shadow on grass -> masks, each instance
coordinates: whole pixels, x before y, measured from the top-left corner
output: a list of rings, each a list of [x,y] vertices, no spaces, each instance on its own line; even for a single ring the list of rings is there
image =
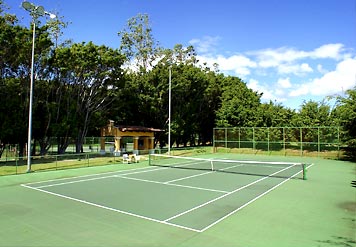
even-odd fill
[[[343,237],[337,236],[333,236],[333,239],[331,240],[322,240],[316,241],[322,245],[319,246],[326,246],[328,245],[333,246],[350,247],[354,247],[356,243],[356,239],[354,239]]]
[[[344,152],[344,156],[342,160],[354,162],[356,162],[356,147],[345,147],[341,150]]]

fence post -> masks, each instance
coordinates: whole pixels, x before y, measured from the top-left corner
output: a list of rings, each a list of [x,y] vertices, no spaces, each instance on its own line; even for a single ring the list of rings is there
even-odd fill
[[[301,150],[300,156],[303,156],[303,146],[302,131],[302,127],[299,128],[300,132],[300,152]]]
[[[253,135],[253,150],[257,149],[256,148],[255,143],[255,131],[254,127],[252,127]]]
[[[268,127],[267,130],[268,138],[267,142],[268,146],[268,153],[270,153],[270,127]]]
[[[286,157],[286,147],[285,132],[285,127],[283,127],[283,144],[284,154]]]
[[[17,176],[18,172],[18,158],[15,154],[15,160],[16,172],[15,170]]]
[[[337,131],[338,141],[338,159],[340,159],[340,127],[337,127]]]
[[[239,152],[240,152],[241,146],[241,129],[239,126],[238,131],[238,135],[239,139],[238,137],[239,148]]]
[[[213,128],[213,153],[215,153],[215,128]]]
[[[319,125],[317,129],[318,131],[318,157],[320,157],[320,129]]]
[[[225,148],[227,148],[227,128],[225,128]]]

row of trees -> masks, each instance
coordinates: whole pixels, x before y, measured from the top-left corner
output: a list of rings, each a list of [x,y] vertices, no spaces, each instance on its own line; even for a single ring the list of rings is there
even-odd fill
[[[88,136],[98,136],[100,128],[111,119],[121,125],[139,125],[167,129],[168,115],[168,86],[169,70],[172,70],[172,106],[171,133],[172,143],[179,145],[207,144],[212,141],[212,128],[217,127],[240,126],[269,127],[274,126],[343,126],[346,132],[344,139],[347,145],[356,147],[356,87],[337,99],[338,104],[332,108],[325,102],[305,101],[298,112],[274,102],[261,103],[261,94],[249,89],[244,81],[237,77],[223,75],[218,70],[218,64],[213,71],[205,66],[199,66],[194,47],[184,47],[179,44],[172,49],[161,48],[153,37],[148,16],[139,14],[128,21],[127,26],[118,33],[118,49],[98,45],[91,42],[87,43],[59,42],[59,37],[66,24],[61,20],[50,21],[36,29],[35,68],[35,81],[33,111],[33,138],[36,145],[40,146],[41,154],[45,154],[50,147],[49,138],[58,138],[59,153],[65,152],[71,138],[75,138],[77,152],[81,151],[84,138]],[[2,0],[0,2],[0,144],[18,143],[22,154],[27,139],[28,119],[28,105],[32,36],[31,29],[19,25],[16,16],[5,13]],[[167,134],[163,133],[157,138],[163,146],[167,139]]]

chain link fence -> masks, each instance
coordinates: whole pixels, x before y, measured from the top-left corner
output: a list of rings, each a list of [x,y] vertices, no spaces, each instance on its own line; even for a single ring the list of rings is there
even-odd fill
[[[233,128],[214,128],[213,143],[214,151],[217,152],[222,151],[226,152],[249,153],[276,154],[288,156],[313,156],[329,158],[335,158],[339,159],[341,157],[340,128],[338,127],[254,127],[237,127]]]
[[[33,143],[32,141],[31,147],[36,149],[33,156],[55,155],[62,154],[76,154],[76,142],[75,138],[49,138],[46,142],[45,147],[42,147],[42,150],[39,142]],[[26,144],[21,152],[19,144],[3,144],[0,157],[3,161],[3,159],[18,157],[27,157],[27,146]],[[102,137],[88,137],[84,139],[82,147],[81,153],[95,153],[100,152],[101,148],[100,143]],[[105,137],[106,148],[105,152],[112,152],[114,149],[114,137]],[[63,145],[64,141],[67,144]],[[67,146],[64,149],[63,146]]]

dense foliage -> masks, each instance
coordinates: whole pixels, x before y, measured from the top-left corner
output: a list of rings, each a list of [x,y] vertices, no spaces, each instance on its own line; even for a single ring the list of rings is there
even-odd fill
[[[58,138],[59,152],[64,152],[68,145],[69,138],[75,138],[77,145],[76,151],[80,152],[83,141],[86,136],[100,136],[99,128],[112,119],[118,124],[153,127],[167,130],[168,114],[168,91],[169,69],[172,73],[172,142],[176,145],[203,145],[212,142],[212,128],[217,127],[242,126],[266,127],[281,126],[344,126],[344,142],[351,148],[356,146],[356,87],[337,99],[337,106],[332,108],[323,102],[305,101],[297,112],[274,102],[261,103],[261,94],[249,89],[244,81],[237,77],[223,75],[216,70],[199,66],[193,46],[185,47],[178,44],[172,49],[162,49],[154,39],[147,15],[139,15],[129,20],[126,28],[118,33],[121,43],[118,49],[87,43],[74,43],[66,41],[58,45],[58,36],[65,25],[58,21],[41,25],[36,29],[34,102],[33,107],[33,137],[35,144],[41,146],[41,154],[45,154],[49,147],[48,139],[53,137]],[[5,13],[0,1],[0,144],[15,143],[20,144],[20,153],[25,146],[27,133],[32,36],[32,29],[18,25],[16,17]],[[164,133],[157,137],[161,145],[166,145],[167,134]]]

